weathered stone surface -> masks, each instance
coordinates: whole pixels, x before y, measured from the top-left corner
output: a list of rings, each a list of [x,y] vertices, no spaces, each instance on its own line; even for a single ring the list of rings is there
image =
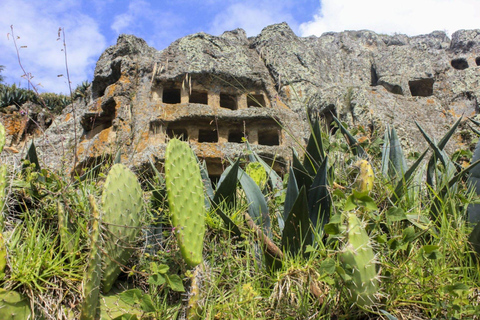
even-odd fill
[[[414,37],[403,35],[381,35],[367,30],[324,33],[321,37],[298,38],[286,23],[268,26],[258,36],[250,38],[240,29],[227,32],[218,37],[200,33],[181,38],[161,52],[151,48],[142,40],[130,35],[121,35],[116,45],[107,49],[99,59],[90,91],[90,104],[76,103],[79,127],[77,143],[78,170],[104,157],[113,157],[118,149],[122,149],[125,163],[140,168],[145,167],[149,160],[162,161],[166,142],[173,135],[187,136],[200,158],[206,159],[211,175],[216,176],[221,172],[224,159],[244,154],[243,137],[247,138],[258,152],[271,160],[276,157],[277,169],[281,170],[290,156],[289,148],[304,144],[308,133],[306,122],[307,112],[320,114],[331,120],[330,112],[349,124],[380,130],[387,124],[395,125],[407,151],[422,151],[426,146],[413,121],[417,121],[437,140],[460,115],[473,116],[478,112],[480,93],[480,30],[462,30],[455,32],[450,40],[446,34],[438,31]],[[73,146],[73,119],[67,110],[46,132],[49,142],[39,141],[39,149],[45,156],[53,146],[58,151],[62,141],[66,151]],[[52,155],[47,165],[58,166],[59,158]],[[450,152],[457,147],[453,142],[449,147]]]

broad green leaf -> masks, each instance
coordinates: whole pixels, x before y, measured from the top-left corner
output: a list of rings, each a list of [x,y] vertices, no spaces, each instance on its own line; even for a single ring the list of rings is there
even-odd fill
[[[346,140],[354,155],[361,157],[366,157],[367,155],[363,148],[360,146],[358,142],[342,124],[333,114],[333,119],[337,124],[343,135],[345,136]]]
[[[314,230],[323,230],[324,225],[329,222],[331,205],[331,200],[330,195],[328,191],[328,181],[327,177],[328,157],[325,157],[324,160],[319,168],[315,177],[308,192],[308,206],[310,218]]]
[[[286,220],[281,241],[282,247],[283,250],[289,252],[294,256],[300,252],[305,252],[306,245],[311,245],[312,241],[307,197],[305,187],[302,187],[299,192],[298,196]]]
[[[166,281],[168,286],[173,290],[177,292],[185,292],[185,291],[182,280],[181,279],[178,275],[174,274],[175,275],[170,275],[166,276]]]
[[[253,179],[240,168],[238,170],[238,179],[245,193],[248,203],[248,211],[250,215],[254,222],[262,228],[264,233],[271,238],[271,224],[268,210],[268,206],[266,202],[265,198],[262,192],[258,186]]]
[[[283,219],[284,221],[288,218],[288,214],[289,214],[298,196],[299,190],[298,191],[298,186],[293,172],[292,165],[289,169],[289,174],[284,205]]]
[[[309,138],[305,152],[303,164],[310,176],[315,176],[318,168],[325,157],[325,154],[322,141],[320,125],[317,118],[311,128],[311,133]]]
[[[402,241],[405,243],[409,243],[415,240],[416,238],[415,230],[413,226],[410,226],[403,230],[402,235]]]
[[[407,217],[404,210],[400,208],[396,207],[392,207],[387,210],[386,215],[387,222],[390,224],[393,222],[401,221],[403,220],[407,220]]]
[[[150,284],[154,285],[159,286],[163,285],[166,281],[166,278],[161,274],[156,273],[151,275],[150,275],[147,282]]]
[[[326,274],[330,275],[336,272],[336,264],[335,260],[330,258],[326,258],[320,265],[320,271],[322,274]]]

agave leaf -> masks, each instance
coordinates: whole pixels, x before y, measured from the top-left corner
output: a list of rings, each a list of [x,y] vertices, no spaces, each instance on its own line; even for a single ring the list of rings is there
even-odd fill
[[[206,209],[207,211],[211,208],[210,202],[213,201],[214,197],[214,193],[213,189],[208,173],[205,161],[201,162],[199,160],[199,164],[201,176],[204,186],[206,192],[205,203]]]
[[[40,172],[41,170],[37,154],[33,139],[27,152],[27,156],[26,159],[31,163],[35,164],[35,171],[36,171]]]
[[[388,175],[389,161],[391,160],[389,159],[390,153],[390,130],[388,124],[384,135],[384,143],[382,149],[382,158],[381,162],[382,174],[385,177],[389,176]]]
[[[118,164],[121,163],[121,158],[122,152],[120,148],[116,154],[114,161],[114,164]]]
[[[221,203],[225,201],[228,204],[232,206],[235,202],[238,178],[239,158],[235,163],[227,168],[223,174],[222,173],[223,178],[218,184],[217,189],[212,201],[215,206],[215,211],[222,219],[229,229],[233,231],[236,236],[241,237],[241,232],[237,225],[224,213],[220,206]]]
[[[475,125],[480,126],[480,122],[471,118],[468,118],[468,120],[469,120],[475,124]]]
[[[477,255],[480,255],[480,223],[477,223],[474,228],[472,232],[469,237],[469,241],[472,246],[473,250],[475,251]]]
[[[308,189],[312,183],[312,179],[308,174],[308,172],[298,158],[298,157],[294,151],[293,154],[293,160],[292,162],[293,170],[298,187],[300,188],[304,186]]]
[[[312,130],[309,138],[305,152],[303,164],[310,176],[314,176],[319,165],[323,161],[325,154],[322,141],[320,125],[318,119],[316,119],[311,130]]]
[[[222,201],[226,201],[226,203],[233,206],[235,202],[238,179],[238,173],[239,163],[240,159],[236,159],[238,160],[232,165],[226,168],[221,177],[218,183],[216,193],[215,193],[213,202],[218,205]]]
[[[454,175],[456,171],[455,167],[453,163],[449,158],[447,154],[443,150],[444,146],[448,140],[445,136],[442,140],[443,147],[441,148],[434,143],[434,142],[417,122],[415,121],[416,124],[419,129],[429,145],[433,149],[434,153],[430,159],[428,164],[427,175],[427,183],[433,186],[433,174],[436,161],[435,159],[439,159],[442,163],[446,170],[448,179],[449,179]]]
[[[297,198],[286,220],[281,242],[283,251],[289,251],[292,255],[296,255],[300,251],[304,253],[306,246],[311,244],[312,242],[309,214],[307,196],[305,187],[303,186],[300,190]]]
[[[258,186],[253,179],[240,168],[238,170],[238,179],[245,193],[248,203],[249,207],[248,208],[249,214],[253,220],[257,225],[261,226],[264,232],[267,236],[271,238],[271,224],[268,210],[268,206],[266,202],[265,198],[262,192]]]
[[[403,196],[405,189],[406,186],[409,182],[411,177],[414,173],[421,162],[427,153],[428,149],[424,151],[424,152],[408,170],[398,182],[394,192],[393,199],[394,203]]]
[[[360,157],[366,157],[367,155],[363,148],[360,146],[358,142],[342,124],[334,115],[332,115],[333,119],[337,124],[342,133],[345,137],[348,144],[352,150],[353,154]]]
[[[285,198],[284,207],[283,217],[284,221],[286,221],[291,210],[298,196],[299,192],[298,186],[293,172],[292,165],[289,169],[289,178],[287,186],[286,194]]]
[[[439,142],[438,145],[438,146],[442,151],[446,145],[457,128],[463,118],[461,116],[456,122],[442,138]]]
[[[440,207],[442,199],[444,199],[449,190],[465,175],[471,171],[473,169],[480,163],[480,159],[473,163],[468,167],[464,169],[453,177],[454,178],[451,178],[449,182],[443,187],[435,198],[431,208],[431,215],[434,221],[437,219],[438,215],[438,210]]]
[[[326,156],[320,167],[308,192],[308,204],[310,219],[312,223],[314,230],[318,229],[323,232],[324,225],[328,222],[330,215],[331,201],[327,186],[328,184],[327,176],[328,160],[328,156]],[[320,222],[320,228],[317,227]]]
[[[394,127],[391,129],[390,140],[389,169],[389,174],[391,178],[397,177],[397,179],[402,176],[405,172],[407,168],[406,161],[402,150],[401,145]]]

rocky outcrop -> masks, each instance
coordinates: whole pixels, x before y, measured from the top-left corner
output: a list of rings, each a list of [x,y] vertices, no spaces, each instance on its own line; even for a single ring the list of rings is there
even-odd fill
[[[78,124],[81,129],[77,143],[78,170],[106,157],[111,157],[121,148],[125,162],[138,168],[145,166],[150,159],[159,163],[163,158],[166,141],[173,136],[180,136],[191,142],[199,157],[206,160],[211,176],[218,176],[227,158],[245,154],[243,139],[247,139],[253,147],[280,171],[285,167],[291,152],[288,148],[304,144],[308,131],[306,123],[307,113],[323,115],[328,122],[333,114],[353,126],[363,126],[370,130],[381,130],[386,124],[395,125],[407,151],[419,150],[425,145],[413,121],[418,121],[432,136],[439,138],[458,117],[476,115],[480,96],[480,30],[459,30],[449,39],[445,33],[436,31],[430,34],[412,37],[401,35],[382,35],[369,31],[350,31],[324,34],[320,37],[298,38],[285,23],[266,27],[257,37],[247,38],[243,30],[239,29],[216,36],[200,33],[181,38],[161,52],[151,48],[142,40],[130,35],[121,35],[116,44],[105,51],[98,61],[90,92],[91,102],[87,105],[77,102]],[[69,136],[53,124],[47,131],[50,141],[58,135]],[[48,154],[49,144],[39,142],[41,151]],[[52,158],[48,165],[53,165],[60,160]],[[74,139],[68,138],[66,144],[72,145]],[[59,124],[66,128],[65,118]]]

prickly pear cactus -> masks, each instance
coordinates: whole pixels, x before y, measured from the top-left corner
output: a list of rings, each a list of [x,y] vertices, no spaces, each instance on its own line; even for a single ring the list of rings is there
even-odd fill
[[[349,213],[348,218],[347,243],[341,255],[341,259],[347,276],[345,280],[351,300],[361,306],[372,306],[376,301],[375,295],[378,290],[378,275],[376,269],[376,264],[375,255],[372,248],[370,239],[367,234],[358,217],[353,213]]]
[[[104,261],[104,272],[102,282],[104,293],[108,293],[121,271],[119,264],[124,265],[130,258],[133,251],[133,246],[139,234],[142,220],[142,190],[135,174],[122,164],[115,164],[111,169],[107,177],[102,195],[102,207],[103,215],[101,219],[107,230],[105,238],[105,249],[106,253]]]
[[[101,257],[99,248],[100,244],[99,237],[100,232],[99,229],[99,213],[94,199],[92,195],[90,195],[89,199],[91,207],[92,207],[93,219],[91,230],[91,238],[90,249],[87,268],[83,281],[83,300],[81,310],[80,320],[94,320],[98,318],[99,312],[99,299],[101,276]]]
[[[246,168],[246,172],[254,181],[259,187],[262,191],[265,186],[266,181],[267,183],[267,174],[265,168],[258,162],[249,162]]]
[[[193,273],[191,280],[191,286],[188,295],[187,317],[185,318],[188,320],[195,320],[199,319],[200,307],[199,303],[200,299],[201,288],[203,284],[203,279],[202,274],[204,271],[204,263],[196,267]]]
[[[33,319],[31,314],[30,303],[28,299],[24,297],[19,293],[15,291],[8,291],[4,289],[0,289],[0,319],[4,320]]]
[[[194,267],[202,262],[203,241],[205,230],[205,210],[203,186],[199,167],[194,155],[188,144],[177,139],[171,139],[167,146],[165,157],[165,176],[167,193],[172,222],[182,255],[188,265]]]
[[[374,173],[372,168],[370,164],[367,160],[361,159],[362,160],[358,160],[355,164],[356,165],[354,166],[359,168],[359,174],[356,181],[356,188],[358,192],[364,193],[368,193],[373,189],[374,177]]]
[[[0,231],[0,275],[4,273],[6,265],[7,265],[7,252],[4,238],[2,233]]]

